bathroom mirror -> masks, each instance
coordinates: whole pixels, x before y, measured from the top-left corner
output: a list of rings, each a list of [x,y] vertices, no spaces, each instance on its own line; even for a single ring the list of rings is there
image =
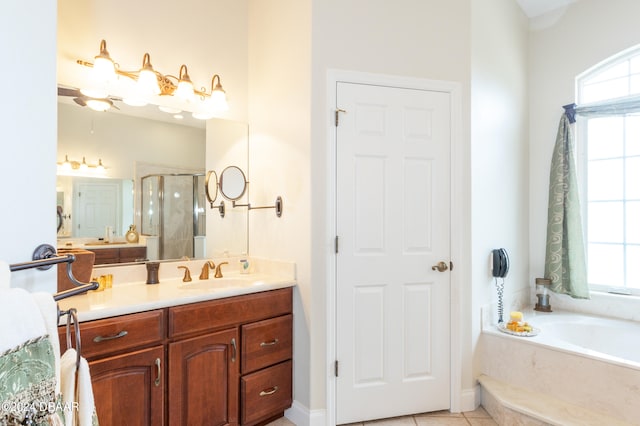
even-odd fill
[[[240,199],[245,193],[247,184],[244,172],[238,166],[227,166],[222,172],[220,176],[219,187],[220,185],[220,191],[223,196],[229,200],[236,201]]]
[[[122,188],[122,197],[117,197],[120,209],[117,214],[122,218],[116,228],[116,237],[123,238],[130,224],[134,224],[144,237],[142,230],[159,229],[155,222],[143,227],[142,203],[149,200],[142,200],[142,177],[147,176],[166,176],[147,179],[146,188],[159,188],[159,180],[164,180],[163,185],[167,188],[172,175],[200,175],[193,187],[200,195],[192,197],[199,200],[190,216],[200,216],[198,236],[215,240],[222,246],[231,247],[230,254],[246,252],[247,218],[238,218],[232,222],[225,222],[210,232],[204,218],[209,209],[205,199],[205,175],[207,157],[225,153],[233,149],[235,163],[247,168],[248,150],[248,133],[246,123],[217,119],[198,121],[197,126],[174,123],[132,116],[121,111],[98,112],[71,103],[66,99],[58,103],[58,163],[62,162],[67,155],[72,160],[81,162],[84,157],[91,166],[101,161],[105,168],[104,173],[99,176],[89,177],[96,170],[90,167],[89,172],[81,176],[58,176],[68,182],[64,185],[57,184],[58,205],[62,206],[63,227],[59,235],[59,246],[75,238],[104,237],[104,228],[100,231],[77,233],[73,203],[64,201],[71,198],[74,181],[79,179],[96,182],[119,181]],[[181,254],[173,250],[164,250],[171,255],[161,260],[178,259],[185,255],[193,258],[195,252]],[[164,195],[174,201],[181,197],[182,192],[172,189],[170,194],[165,190]],[[203,248],[199,257],[214,256]],[[179,221],[184,222],[186,215],[182,216]],[[205,243],[199,242],[200,247],[206,247]],[[158,108],[152,105],[143,108]]]

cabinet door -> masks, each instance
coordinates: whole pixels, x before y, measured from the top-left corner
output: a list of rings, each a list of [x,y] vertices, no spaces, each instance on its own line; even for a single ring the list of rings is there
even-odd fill
[[[154,426],[163,424],[164,410],[164,380],[163,376],[164,360],[164,349],[161,345],[152,348],[94,361],[89,364],[92,381],[97,416],[100,424],[107,425],[125,424],[129,426],[146,425]]]
[[[172,343],[169,346],[169,396],[168,403],[171,408],[169,412],[169,425],[238,425],[239,375],[238,332],[235,328],[223,331]]]

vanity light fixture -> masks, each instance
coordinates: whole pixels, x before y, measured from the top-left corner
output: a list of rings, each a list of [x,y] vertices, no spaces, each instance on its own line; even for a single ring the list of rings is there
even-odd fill
[[[120,75],[136,82],[130,96],[123,96],[125,103],[132,105],[140,105],[148,103],[150,96],[173,96],[187,102],[198,102],[193,114],[195,118],[207,119],[213,117],[218,112],[228,110],[226,94],[221,84],[219,74],[214,74],[209,92],[204,86],[198,90],[194,86],[188,74],[187,65],[181,65],[178,77],[171,75],[162,74],[153,68],[149,53],[144,53],[141,68],[136,71],[127,71],[119,69],[109,55],[105,40],[101,40],[100,47],[100,52],[92,63],[78,59],[76,62],[81,65],[93,68],[94,72],[91,73],[91,88],[81,89],[82,93],[93,98],[108,99],[108,87]],[[111,106],[100,105],[103,111]]]

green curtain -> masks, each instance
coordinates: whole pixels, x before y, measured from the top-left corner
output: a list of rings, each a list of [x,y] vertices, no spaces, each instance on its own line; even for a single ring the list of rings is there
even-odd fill
[[[553,154],[550,175],[545,273],[545,277],[552,281],[551,290],[555,292],[569,295],[574,298],[590,299],[586,269],[586,258],[583,234],[577,179],[575,169],[574,146],[571,123],[567,115],[563,114],[560,121]]]

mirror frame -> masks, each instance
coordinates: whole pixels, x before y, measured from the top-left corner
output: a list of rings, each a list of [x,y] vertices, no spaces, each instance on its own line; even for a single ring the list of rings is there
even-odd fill
[[[214,208],[214,203],[217,198],[218,192],[218,180],[216,172],[213,170],[211,170],[206,173],[205,184],[205,194],[207,199],[210,204],[211,208]],[[213,181],[210,179],[213,175]]]
[[[219,182],[220,192],[222,196],[231,201],[239,200],[246,193],[247,187],[247,183],[246,176],[242,170],[237,166],[228,166],[221,173]],[[242,186],[239,195],[234,195],[235,186],[242,184]],[[225,191],[225,175],[226,175],[230,184],[226,185],[227,189]],[[238,175],[230,174],[230,172],[235,172],[240,174]]]

